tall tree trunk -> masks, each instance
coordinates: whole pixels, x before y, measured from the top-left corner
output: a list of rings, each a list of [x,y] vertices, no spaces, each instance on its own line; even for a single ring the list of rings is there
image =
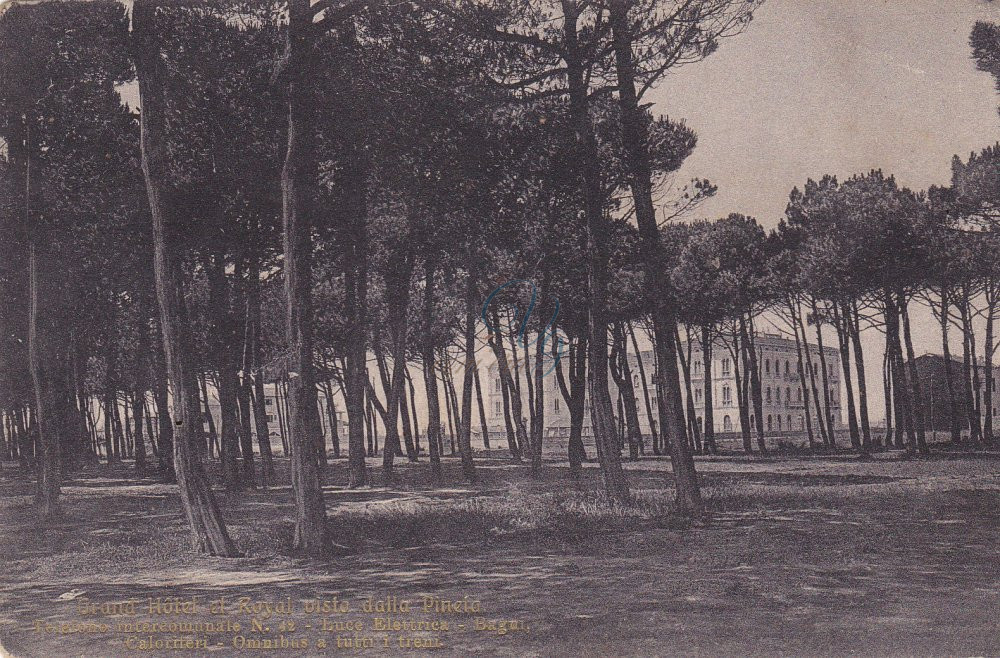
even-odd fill
[[[925,418],[922,388],[918,374],[915,359],[915,355],[912,343],[907,301],[904,295],[900,293],[900,303],[903,320],[903,330],[912,389],[913,413],[917,436],[917,448],[921,454],[928,454],[929,450],[926,442],[925,427]]]
[[[589,91],[582,58],[583,53],[578,41],[577,8],[568,2],[563,2],[565,16],[563,23],[569,93],[570,115],[574,132],[579,165],[582,171],[584,203],[587,229],[588,333],[589,364],[588,377],[592,429],[603,479],[605,493],[612,504],[625,504],[632,498],[616,444],[613,408],[608,386],[607,292],[608,288],[608,223],[604,212],[598,152],[589,109]]]
[[[168,379],[166,359],[162,334],[159,323],[156,324],[157,332],[154,337],[155,344],[152,350],[153,378],[153,397],[157,415],[157,427],[158,461],[160,478],[165,482],[170,483],[176,482],[176,477],[174,469],[174,429],[170,414],[168,398]]]
[[[503,339],[500,328],[498,314],[493,312],[493,324],[494,330],[489,334],[488,342],[493,352],[497,362],[499,375],[505,388],[505,406],[509,403],[516,440],[511,447],[515,459],[520,460],[523,452],[528,446],[527,429],[524,421],[520,391],[511,372],[503,344]],[[516,369],[516,353],[514,359]]]
[[[986,303],[986,316],[983,375],[984,379],[983,430],[983,439],[987,442],[992,442],[994,438],[993,433],[993,404],[994,380],[993,376],[994,328],[999,292],[994,281],[988,281],[984,295]]]
[[[805,329],[801,321],[800,311],[797,300],[789,299],[788,308],[792,323],[796,346],[797,356],[797,370],[803,398],[804,418],[810,448],[815,448],[815,438],[812,425],[810,406],[810,389],[806,379],[806,367],[803,356],[803,343],[805,343]],[[807,342],[805,348],[808,353]]]
[[[314,379],[312,333],[312,254],[311,217],[317,177],[314,149],[316,136],[312,132],[311,100],[307,86],[306,67],[312,52],[312,14],[309,0],[288,0],[289,23],[285,32],[286,57],[290,75],[287,90],[287,148],[281,176],[284,240],[284,275],[287,305],[286,314],[290,387],[289,418],[292,484],[295,514],[294,549],[310,555],[323,555],[328,545],[325,508],[317,465],[314,416],[316,412],[316,391]]]
[[[464,334],[465,346],[463,384],[458,445],[461,458],[463,475],[467,481],[474,482],[478,479],[473,459],[471,442],[472,418],[472,391],[474,383],[474,373],[477,368],[475,352],[475,337],[476,331],[478,291],[474,268],[469,268],[467,285]]]
[[[174,417],[179,430],[174,442],[174,466],[184,508],[192,533],[195,548],[220,556],[237,556],[237,550],[229,536],[195,448],[200,422],[196,377],[190,360],[193,352],[189,331],[190,326],[184,302],[184,288],[178,253],[172,243],[174,210],[168,206],[166,185],[168,180],[166,125],[166,103],[163,79],[164,63],[160,57],[160,45],[155,24],[156,0],[134,0],[132,13],[133,51],[142,111],[140,118],[140,138],[142,165],[153,223],[154,247],[154,271],[167,366],[173,386]]]
[[[970,430],[970,439],[975,442],[979,442],[983,439],[977,409],[977,392],[978,388],[975,384],[974,359],[974,347],[975,343],[970,308],[971,301],[968,286],[963,284],[959,305],[963,339],[963,374],[968,422]]]
[[[823,395],[821,399],[823,403],[823,421],[827,428],[827,434],[830,446],[835,448],[836,444],[833,416],[830,409],[831,405],[831,395],[826,357],[822,331],[823,321],[819,313],[815,296],[811,299],[814,322],[816,328],[817,342],[821,372],[821,380],[823,388]]]
[[[481,429],[483,437],[483,446],[485,450],[491,450],[489,432],[483,394],[480,379],[479,370],[477,366],[473,372],[477,403],[480,420]]]
[[[238,382],[237,365],[234,359],[234,351],[238,344],[230,307],[230,296],[225,271],[226,263],[221,255],[215,254],[208,265],[209,301],[214,361],[218,372],[217,391],[219,399],[221,428],[220,437],[221,448],[220,455],[224,487],[231,492],[244,487],[238,463],[239,451],[237,395]],[[206,419],[211,417],[206,390]],[[210,420],[210,429],[214,425]]]
[[[949,297],[949,289],[947,285],[941,285],[941,305],[940,320],[942,343],[942,352],[945,364],[945,377],[948,396],[949,421],[951,440],[954,444],[962,443],[961,431],[960,414],[952,367],[952,359],[949,341],[950,308]]]
[[[756,332],[753,322],[753,316],[749,310],[745,315],[741,314],[740,321],[741,340],[745,343],[749,361],[747,365],[750,375],[751,397],[754,410],[754,417],[758,448],[762,455],[768,454],[764,432],[763,401],[759,356],[756,346]]]
[[[646,415],[652,441],[652,453],[657,456],[661,454],[659,439],[656,423],[652,412],[651,403],[644,363],[638,345],[632,322],[629,320],[626,324],[633,349],[637,357],[637,365],[643,396]]]
[[[440,484],[442,474],[439,449],[440,445],[439,436],[441,427],[437,375],[435,363],[435,350],[431,333],[427,331],[421,344],[424,380],[428,410],[427,437],[432,478],[434,484]],[[438,263],[432,258],[425,260],[425,285],[423,305],[423,319],[427,327],[432,327],[434,312],[434,280]]]
[[[862,436],[862,446],[865,451],[870,451],[872,447],[872,435],[869,417],[867,389],[863,350],[860,335],[860,319],[856,300],[850,307],[845,309],[847,324],[853,347],[858,385],[859,408]]]
[[[33,241],[30,247],[29,262],[29,310],[28,343],[29,364],[34,390],[40,449],[37,454],[37,471],[38,475],[35,504],[41,518],[50,518],[60,515],[59,498],[61,483],[61,451],[66,431],[66,365],[65,344],[58,336],[59,329],[65,326],[56,309],[61,294],[51,272],[39,262],[52,263],[51,255],[39,253],[40,247]]]
[[[648,149],[649,140],[647,124],[638,100],[635,83],[635,69],[632,50],[634,36],[628,18],[628,2],[615,2],[610,8],[619,95],[621,127],[640,237],[640,254],[643,262],[647,294],[650,300],[660,299],[671,286],[662,262],[663,252],[652,197],[652,173]],[[652,314],[654,342],[659,368],[657,381],[659,417],[662,435],[670,440],[672,466],[678,504],[682,511],[699,514],[703,508],[694,462],[685,439],[683,406],[675,348],[676,319],[665,303],[654,303]],[[601,367],[602,363],[592,362],[591,371]]]
[[[887,344],[883,360],[883,383],[885,403],[885,412],[886,432],[884,440],[884,444],[887,449],[893,446],[892,438],[893,434],[893,421],[895,416],[892,386],[892,363],[888,344]]]
[[[625,424],[630,459],[634,461],[638,459],[642,447],[637,405],[631,372],[628,362],[627,345],[622,321],[613,323],[613,344],[611,352],[611,371],[623,403],[623,417]]]
[[[701,340],[704,364],[704,444],[706,452],[718,453],[714,435],[714,396],[713,363],[714,359],[713,352],[713,328],[709,325],[703,325],[701,329]]]
[[[577,336],[570,339],[568,368],[570,380],[568,387],[561,368],[561,362],[556,363],[557,381],[570,414],[570,425],[568,451],[570,474],[573,479],[578,479],[582,471],[582,463],[587,460],[582,434],[585,411],[586,353],[586,337]]]
[[[413,425],[412,431],[414,439],[415,449],[414,457],[412,461],[416,461],[421,451],[418,419],[417,412],[417,407],[415,397],[415,387],[409,371],[408,364],[404,364],[404,372],[406,376],[409,392],[409,408],[411,412],[412,423]]]
[[[686,401],[686,425],[687,429],[686,436],[680,438],[688,441],[690,450],[701,451],[702,447],[702,441],[701,428],[697,421],[697,413],[694,401],[692,385],[691,360],[693,342],[691,335],[690,328],[687,324],[685,328],[686,338],[686,348],[681,343],[679,330],[675,330],[675,341],[683,375]]]
[[[850,321],[847,316],[848,310],[845,304],[842,314],[841,304],[836,301],[832,304],[834,316],[834,325],[837,333],[843,378],[846,394],[846,400],[848,412],[848,423],[852,448],[860,450],[862,445],[859,429],[850,373],[851,372],[849,358],[850,354],[849,329],[848,325]]]

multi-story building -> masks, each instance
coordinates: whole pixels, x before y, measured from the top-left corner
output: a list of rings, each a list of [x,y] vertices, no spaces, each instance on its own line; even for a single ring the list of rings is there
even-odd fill
[[[760,372],[764,428],[766,433],[777,434],[794,433],[805,430],[805,403],[797,366],[798,356],[795,341],[779,335],[759,334],[755,340]],[[726,341],[718,338],[713,345],[712,356],[713,425],[717,433],[740,433],[741,429],[737,390],[737,375],[742,376],[742,363],[737,364]],[[809,344],[808,348],[817,389],[822,397],[824,390],[829,390],[829,400],[825,406],[836,429],[841,427],[841,386],[840,353],[835,347],[825,347],[821,355],[818,346]],[[650,399],[651,413],[647,415],[638,361],[633,353],[629,355],[631,374],[639,408],[640,428],[645,435],[649,433],[649,415],[656,421],[657,415],[654,379],[655,371],[652,350],[641,351],[642,367]],[[570,417],[554,373],[545,377],[545,435],[553,437],[569,436]],[[700,342],[692,342],[690,348],[691,394],[697,422],[703,427],[705,413],[705,364]],[[495,362],[488,367],[488,420],[491,436],[505,437],[504,407],[500,379]],[[589,409],[584,415],[583,436],[591,435]],[[612,400],[618,400],[618,391],[613,379],[609,378]],[[526,390],[522,390],[524,417],[528,417]],[[810,406],[814,423],[819,422],[815,405],[811,401]],[[827,385],[824,389],[822,366],[825,360]],[[752,429],[756,420],[752,410],[749,419]],[[688,345],[683,345],[684,355],[688,359]],[[682,386],[683,395],[687,404],[687,389]],[[807,384],[811,381],[807,363]]]
[[[283,434],[287,436],[288,431],[287,401],[275,383],[264,383],[264,390],[265,394],[264,399],[269,434],[273,449],[280,451],[282,446],[281,438]],[[335,404],[331,414],[328,408],[329,402],[325,395],[319,394],[318,400],[321,429],[325,437],[329,438],[332,434],[330,425],[331,417],[335,419],[339,436],[346,438],[346,413]],[[217,427],[221,427],[221,409],[215,389],[209,387],[209,410]],[[251,426],[255,438],[257,430],[255,421]],[[207,418],[205,422],[207,432]]]

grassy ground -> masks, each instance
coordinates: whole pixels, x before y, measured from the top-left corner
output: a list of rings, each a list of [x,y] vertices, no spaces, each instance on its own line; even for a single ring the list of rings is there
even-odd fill
[[[568,482],[564,463],[548,462],[539,480],[500,457],[482,459],[481,484],[433,489],[426,486],[427,464],[402,465],[396,486],[346,490],[346,466],[332,464],[325,495],[338,553],[319,563],[290,556],[289,486],[234,495],[218,492],[226,519],[246,557],[222,560],[193,554],[175,488],[132,477],[127,467],[99,467],[65,483],[65,519],[51,528],[38,527],[30,507],[31,484],[9,468],[0,473],[0,642],[15,656],[178,655],[176,650],[130,650],[122,641],[147,638],[137,632],[60,632],[59,622],[239,621],[244,631],[194,634],[209,646],[181,651],[187,655],[505,655],[528,656],[784,655],[988,655],[1000,653],[1000,564],[995,553],[1000,541],[1000,454],[938,452],[932,458],[907,460],[896,452],[863,461],[851,456],[722,457],[698,458],[710,515],[691,524],[671,513],[669,462],[654,458],[626,465],[639,503],[631,510],[612,510],[600,502],[598,471],[591,465],[579,485]],[[391,616],[402,621],[449,621],[449,631],[372,631],[375,616],[359,608],[368,595],[411,600],[417,610]],[[197,597],[197,615],[148,615],[148,598]],[[138,600],[137,616],[80,617],[80,601],[99,603]],[[423,611],[422,597],[480,602],[481,610],[467,614]],[[294,612],[266,617],[237,609],[239,596],[261,603],[293,600]],[[307,649],[234,649],[236,634],[254,640],[307,639]],[[336,598],[353,606],[346,614],[305,613],[302,600]],[[321,630],[322,619],[363,621],[361,633]],[[336,648],[336,637],[372,637],[373,649]],[[517,621],[514,631],[476,630],[476,619]],[[398,646],[399,637],[441,643],[432,651]],[[229,614],[212,617],[207,604],[226,595]],[[459,483],[458,465],[446,459],[446,482]],[[268,630],[246,631],[255,615]],[[35,631],[36,620],[52,623],[48,631]],[[326,650],[315,648],[319,637],[329,642]],[[166,632],[159,639],[190,635]]]

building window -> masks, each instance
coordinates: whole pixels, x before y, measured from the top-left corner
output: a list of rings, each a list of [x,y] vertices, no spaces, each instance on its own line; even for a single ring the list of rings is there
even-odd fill
[[[778,386],[775,390],[775,403],[780,405],[781,401],[781,390]]]
[[[495,415],[499,416],[502,415],[502,400],[496,400],[495,403]]]
[[[502,384],[501,380],[498,376],[495,380],[495,389],[494,387],[495,392],[501,392],[502,388]]]
[[[802,389],[801,387],[797,387],[796,392],[797,390],[796,401],[798,402],[802,402]]]
[[[786,359],[785,366],[785,375],[789,375],[790,371],[790,362]]]
[[[728,358],[724,358],[722,361],[722,376],[726,376],[731,374],[731,360]]]
[[[695,388],[694,394],[695,400],[696,403],[700,403],[702,399],[702,389],[700,388]]]
[[[730,415],[725,415],[723,419],[723,430],[727,432],[732,431],[732,423]]]
[[[782,418],[779,413],[776,418],[777,422],[777,430],[780,431],[782,430]]]
[[[269,423],[271,423],[275,421],[275,416],[272,414],[267,414],[266,416],[268,424]]]
[[[755,426],[755,416],[751,414],[749,420],[749,424],[751,428]]]
[[[790,432],[793,428],[792,421],[792,416],[788,414],[787,419],[787,428]]]
[[[767,404],[771,404],[772,400],[772,390],[769,386],[766,390],[766,402]]]
[[[790,404],[791,402],[790,387],[786,387],[786,395],[785,400],[786,398],[786,404]],[[789,428],[791,424],[789,421]]]
[[[770,361],[766,358],[764,362],[765,364],[765,370],[766,374],[770,375]]]
[[[728,406],[732,406],[732,392],[730,386],[726,385],[722,389],[722,393],[723,405]]]
[[[768,415],[767,418],[767,430],[771,432],[772,428],[773,420],[772,415]]]
[[[274,401],[273,398],[265,398],[265,405],[268,406],[272,406]]]
[[[702,366],[702,362],[699,360],[694,362],[694,373],[697,374],[701,373]]]
[[[798,420],[799,427],[800,431],[805,429],[804,417],[801,415],[799,415]]]
[[[560,401],[559,397],[554,397],[553,400],[553,409],[556,413],[560,412]]]

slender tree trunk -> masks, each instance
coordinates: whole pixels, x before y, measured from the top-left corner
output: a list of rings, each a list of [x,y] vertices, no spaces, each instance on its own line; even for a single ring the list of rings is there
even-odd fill
[[[214,359],[218,374],[217,378],[221,425],[220,440],[221,445],[220,456],[224,487],[231,492],[244,487],[238,463],[239,451],[237,395],[238,381],[237,366],[233,355],[238,343],[230,309],[230,296],[225,271],[225,260],[218,254],[210,258],[211,263],[207,265],[209,286],[209,301]],[[206,419],[212,418],[205,390]],[[213,429],[214,422],[210,421],[209,426]]]
[[[993,282],[989,281],[986,285],[985,297],[986,303],[986,317],[983,374],[984,379],[983,430],[983,439],[987,442],[992,442],[994,438],[993,433],[993,394],[994,390],[993,379],[994,327],[998,298],[998,293]]]
[[[895,414],[894,409],[892,385],[892,373],[891,371],[892,365],[889,348],[887,344],[883,360],[883,381],[885,404],[886,432],[884,442],[886,449],[892,447],[893,421]]]
[[[421,451],[419,428],[416,403],[415,398],[415,387],[409,371],[408,364],[404,364],[404,372],[406,376],[409,392],[409,408],[411,412],[411,416],[413,425],[412,431],[414,439],[415,449],[415,458],[411,461],[416,461]]]
[[[500,332],[499,317],[494,311],[493,318],[493,326],[495,330],[491,332],[488,341],[496,359],[498,367],[498,371],[505,389],[505,406],[509,403],[516,440],[511,446],[512,454],[519,461],[523,452],[528,446],[527,429],[524,422],[520,392],[510,369],[503,344],[503,339]]]
[[[652,441],[652,450],[654,455],[659,456],[661,453],[658,433],[652,409],[644,363],[638,345],[632,322],[628,321],[626,324],[633,349],[637,357],[637,365],[643,396],[646,415]]]
[[[704,413],[704,444],[706,452],[717,453],[714,434],[714,396],[713,363],[714,359],[713,352],[713,328],[707,324],[701,327],[701,337],[704,365],[704,398],[705,402]]]
[[[694,402],[692,384],[691,367],[692,341],[689,327],[685,327],[687,342],[686,355],[680,341],[679,331],[675,330],[675,341],[683,372],[686,400],[686,425],[688,429],[687,434],[690,435],[689,448],[700,452],[702,448],[702,440],[701,429],[697,422],[697,413]],[[678,438],[688,441],[687,436]]]
[[[173,457],[174,453],[174,429],[170,414],[168,399],[168,378],[162,333],[157,322],[157,332],[154,337],[156,342],[152,350],[153,376],[153,397],[157,415],[157,436],[159,471],[160,477],[164,482],[171,483],[176,482]]]
[[[478,292],[475,271],[470,267],[467,284],[464,334],[465,342],[465,352],[460,423],[461,423],[458,444],[461,459],[463,475],[467,481],[474,482],[478,479],[473,459],[471,442],[472,418],[472,393],[474,382],[474,373],[477,369],[475,350],[475,337],[476,329]]]
[[[806,378],[806,367],[803,356],[803,344],[805,340],[805,329],[801,322],[801,317],[797,301],[790,300],[788,305],[795,339],[797,355],[797,369],[803,398],[804,412],[804,419],[810,448],[815,448],[815,438],[813,430],[810,408],[810,390]],[[808,343],[805,347],[808,353]]]
[[[478,367],[473,369],[473,374],[478,408],[483,439],[483,446],[485,450],[491,450],[489,432],[483,394],[480,379]]]
[[[941,285],[941,307],[940,320],[942,343],[942,352],[945,364],[945,377],[948,395],[949,422],[952,443],[958,444],[962,442],[961,431],[960,414],[952,367],[952,359],[949,341],[949,317],[950,311],[949,290],[947,285]]]
[[[929,450],[926,442],[924,409],[922,388],[916,367],[915,356],[912,343],[907,304],[905,296],[900,294],[900,303],[903,320],[903,330],[912,389],[913,413],[917,436],[917,449],[922,454],[928,454]]]
[[[748,310],[747,316],[741,315],[740,319],[741,333],[741,338],[746,346],[749,361],[748,365],[750,373],[751,395],[753,401],[755,426],[759,450],[762,455],[768,454],[764,432],[763,407],[763,400],[758,353],[756,347],[756,334],[752,316]]]
[[[289,403],[289,419],[292,485],[295,514],[294,549],[315,556],[325,554],[328,544],[325,509],[317,464],[314,417],[316,413],[316,389],[314,381],[312,338],[312,254],[311,217],[317,177],[314,149],[316,136],[312,133],[311,99],[307,87],[308,79],[305,73],[312,48],[312,14],[309,0],[289,0],[289,22],[285,31],[286,59],[290,72],[287,92],[287,148],[281,178],[284,238],[284,275],[287,305],[286,312],[290,388]],[[352,460],[359,457],[352,449]]]
[[[857,304],[855,300],[850,307],[845,307],[845,318],[853,347],[858,387],[859,408],[862,436],[862,449],[867,452],[872,449],[872,435],[869,417],[867,387],[863,350],[860,335],[860,320]]]
[[[841,304],[835,301],[832,305],[834,316],[834,324],[838,339],[843,377],[846,393],[846,400],[848,412],[848,423],[852,448],[860,450],[862,446],[859,430],[853,392],[853,386],[850,375],[849,346],[847,308],[841,314]]]
[[[421,344],[425,387],[428,410],[427,438],[432,479],[435,484],[440,484],[442,473],[439,448],[440,447],[439,436],[441,427],[437,377],[435,362],[435,350],[431,334],[428,330]],[[423,319],[427,327],[433,326],[434,304],[434,280],[438,263],[432,258],[425,260],[425,287],[423,305]]]
[[[823,395],[821,399],[823,403],[823,421],[827,428],[827,434],[830,446],[835,448],[836,444],[833,416],[831,410],[831,396],[825,350],[822,331],[823,322],[819,314],[816,298],[812,298],[811,302],[816,331],[823,390]]]

